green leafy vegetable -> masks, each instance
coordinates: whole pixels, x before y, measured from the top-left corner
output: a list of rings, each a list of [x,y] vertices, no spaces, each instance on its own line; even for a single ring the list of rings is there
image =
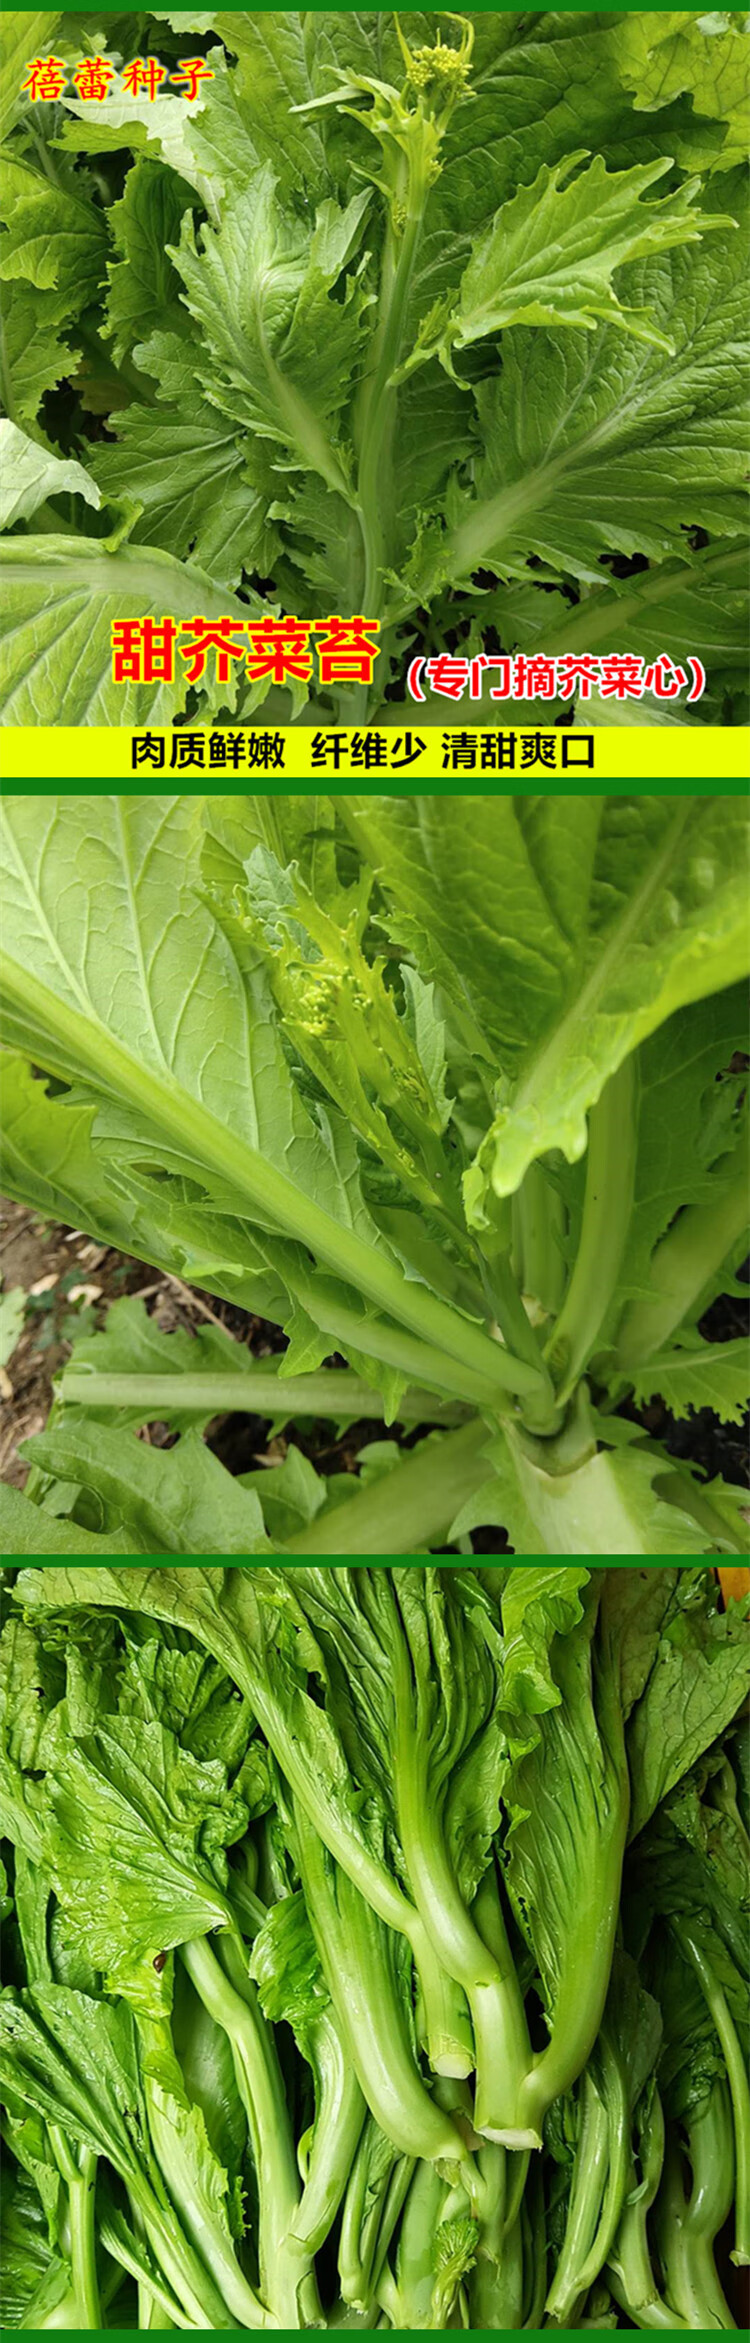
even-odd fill
[[[741,654],[725,656],[747,593],[733,553],[746,542],[742,381],[747,345],[745,139],[749,40],[743,16],[642,11],[361,12],[220,10],[110,14],[100,29],[84,15],[6,13],[2,124],[7,225],[1,240],[5,408],[33,467],[40,451],[82,469],[73,516],[51,484],[38,511],[12,503],[4,549],[9,671],[3,704],[6,722],[159,723],[194,715],[336,724],[391,717],[411,650],[471,652],[493,627],[503,650],[606,641],[678,657],[694,595],[711,573],[711,629],[689,639],[709,667],[708,690],[688,720],[742,723],[745,704]],[[238,661],[226,683],[111,685],[110,619],[149,615],[267,617],[284,610],[311,622],[332,612],[381,622],[374,682],[250,675]],[[21,85],[34,48],[68,64],[94,52],[117,76],[136,51],[179,59],[184,40],[209,70],[190,100],[167,83],[151,98],[117,80],[94,105],[68,81],[58,101],[34,104]],[[596,694],[582,712],[595,722],[642,717]],[[124,507],[112,542],[96,519],[96,493]],[[442,721],[446,705],[435,693],[419,721]]]
[[[75,1348],[46,1428],[23,1449],[33,1468],[27,1494],[0,1492],[9,1542],[17,1552],[77,1551],[76,1538],[120,1540],[104,1552],[349,1555],[438,1551],[496,1524],[517,1554],[690,1556],[748,1549],[744,1492],[675,1460],[636,1417],[658,1397],[679,1417],[704,1408],[737,1425],[747,1394],[747,1353],[739,1335],[716,1342],[705,1312],[734,1286],[747,1244],[746,811],[739,797],[625,797],[6,798],[2,815],[3,1187],[17,1198],[282,1327],[287,1347],[263,1368],[226,1334],[162,1336],[136,1303],[117,1305],[107,1328]],[[360,1473],[317,1471],[304,1444],[233,1479],[203,1435],[233,1408],[281,1427],[297,1418],[375,1422],[358,1440]],[[412,1448],[375,1437],[381,1418],[422,1432]],[[137,1437],[155,1419],[179,1437],[166,1448]]]
[[[750,1862],[739,1761],[750,1678],[750,1594],[720,1610],[711,1569],[424,1565],[345,1568],[255,1563],[10,1568],[0,1640],[4,1992],[0,1998],[4,2317],[8,2325],[326,2330],[349,2324],[505,2333],[602,2323],[709,2330],[733,2326],[732,2266],[748,2261],[747,1930]],[[713,2242],[729,2220],[731,2261],[721,2277]]]

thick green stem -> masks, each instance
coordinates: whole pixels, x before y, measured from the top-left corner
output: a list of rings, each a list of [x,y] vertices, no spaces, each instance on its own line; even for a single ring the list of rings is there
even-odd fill
[[[383,573],[387,552],[382,522],[383,512],[393,508],[387,491],[397,410],[397,392],[388,386],[399,359],[405,314],[422,224],[423,202],[417,189],[398,240],[390,218],[387,225],[382,268],[377,330],[374,342],[372,366],[362,385],[356,422],[359,451],[357,493],[365,556],[363,611],[368,618],[379,617],[382,605]]]
[[[590,1116],[585,1194],[580,1242],[571,1281],[546,1354],[561,1405],[565,1405],[590,1359],[616,1285],[633,1207],[637,1131],[635,1059],[627,1057],[605,1087]]]
[[[241,1950],[227,1935],[222,1948],[235,1967],[237,1983],[231,1982],[207,1941],[199,1939],[182,1947],[182,1958],[195,1987],[211,2016],[222,2028],[230,2042],[238,2087],[248,2117],[259,2190],[259,2267],[262,2295],[283,2327],[298,2328],[303,2322],[300,2303],[305,2292],[314,2317],[317,2301],[309,2251],[290,2249],[289,2235],[299,2208],[300,2186],[283,2083],[272,2034],[267,2027]]]
[[[195,2181],[183,2158],[178,2190],[174,2175],[170,2174],[175,2195],[179,2194],[180,2221],[195,2250],[195,2257],[220,2289],[228,2317],[213,2322],[223,2326],[233,2322],[249,2329],[277,2326],[279,2322],[259,2301],[240,2267],[228,2230],[215,2210],[199,2180]],[[170,2152],[176,2139],[171,2098],[156,2077],[146,2075],[145,2090],[150,2130],[163,2172],[170,2170]],[[158,2247],[170,2283],[175,2282],[161,2242]],[[151,2220],[146,2213],[147,2235],[152,2238]],[[183,2297],[189,2307],[190,2294]]]
[[[204,2329],[229,2327],[231,2322],[226,2303],[195,2249],[183,2232],[176,2214],[166,2203],[161,2204],[144,2174],[130,2173],[127,2182],[130,2196],[142,2219],[144,2231],[170,2287],[187,2314],[189,2322]],[[68,2189],[69,2199],[80,2184],[81,2174],[66,2135],[59,2125],[49,2124],[48,2130],[51,2147]],[[85,2221],[82,2207],[80,2217],[85,2237]],[[73,2221],[71,2209],[70,2224],[72,2239]]]
[[[433,2164],[421,2163],[417,2166],[405,2205],[398,2246],[398,2277],[395,2281],[389,2268],[383,2270],[378,2290],[379,2298],[393,2325],[413,2333],[437,2323],[442,2327],[449,2322],[442,2318],[438,2321],[432,2318],[433,2287],[435,2282],[435,2255],[436,2233],[447,2193],[446,2186]]]
[[[418,2024],[423,2020],[424,2038],[430,2064],[435,2074],[454,2079],[466,2079],[474,2070],[474,2042],[468,2006],[464,1992],[444,1967],[426,1930],[421,1924],[420,1916],[415,1914],[411,1929],[411,1940],[416,1959],[421,2000]]]
[[[693,2178],[688,2210],[689,2228],[694,2236],[714,2241],[731,2211],[734,2192],[735,2163],[730,2104],[724,2077],[716,2079],[707,2099],[687,2121],[688,2149]]]
[[[295,1270],[293,1292],[316,1324],[331,1337],[330,1347],[347,1353],[366,1351],[371,1357],[397,1369],[410,1383],[423,1383],[468,1405],[500,1409],[508,1405],[508,1391],[486,1372],[480,1374],[466,1356],[460,1362],[442,1347],[374,1312],[363,1312],[338,1289]],[[529,1368],[519,1361],[520,1372],[526,1376]],[[500,1349],[500,1356],[507,1361],[511,1354]],[[517,1369],[514,1362],[510,1370],[513,1380]]]
[[[613,2299],[626,2313],[633,2325],[644,2330],[688,2330],[688,2321],[678,2315],[658,2292],[647,2254],[644,2262],[639,2255],[637,2264],[629,2252],[620,2263],[607,2269],[607,2280]]]
[[[359,1417],[381,1419],[385,1413],[385,1399],[350,1370],[331,1368],[286,1378],[273,1371],[182,1374],[101,1373],[72,1366],[64,1370],[57,1387],[59,1399],[69,1404],[85,1406],[88,1410],[137,1408],[151,1411],[152,1417],[168,1416],[173,1409],[199,1416],[239,1413],[262,1416]],[[410,1388],[398,1402],[397,1420],[404,1423],[455,1424],[460,1420],[460,1403],[437,1400],[427,1389]]]
[[[124,2218],[107,2213],[106,2205],[98,2220],[100,2241],[109,2257],[135,2280],[138,2288],[138,2330],[158,2329],[164,2331],[193,2324],[187,2314],[173,2296],[163,2280],[151,2266],[147,2253],[143,2217],[139,2207],[131,2197],[130,2203],[132,2234]]]
[[[96,2260],[95,2198],[97,2159],[95,2152],[84,2147],[80,2151],[78,2179],[69,2188],[69,2203],[72,2269],[81,2316],[81,2325],[88,2329],[100,2330],[103,2322],[99,2293]]]
[[[99,2331],[103,2324],[96,2263],[95,2193],[98,2158],[92,2149],[82,2146],[76,2155],[63,2129],[59,2125],[49,2124],[48,2132],[53,2154],[66,2184],[68,2200],[68,2237],[73,2291],[80,2328]]]
[[[343,2300],[363,2314],[371,2305],[385,2257],[415,2170],[414,2159],[392,2152],[388,2161],[386,2142],[369,2112],[352,2166],[343,2207],[338,2254],[339,2281]]]
[[[735,2243],[731,2259],[742,2267],[750,2264],[750,2089],[742,2049],[724,1992],[698,1939],[687,1920],[676,1920],[672,1923],[678,1940],[699,1978],[720,2042],[725,2061],[733,2114],[736,2173],[735,2204]]]
[[[720,2285],[713,2255],[713,2238],[731,2203],[732,2183],[731,2135],[728,2171],[726,2153],[722,2153],[715,2125],[709,2113],[708,2138],[701,2139],[701,2123],[689,2125],[689,2155],[695,2158],[695,2184],[688,2202],[684,2193],[682,2148],[675,2134],[668,2141],[663,2180],[657,2207],[657,2237],[666,2293],[688,2328],[704,2331],[715,2329],[733,2330],[735,2324]],[[718,2166],[714,2169],[714,2155],[718,2149]]]
[[[547,2296],[546,2310],[549,2317],[563,2326],[567,2323],[586,2290],[582,2278],[600,2216],[608,2164],[609,2130],[606,2108],[588,2069],[584,2074],[581,2087],[582,2112],[565,2234],[553,2280]]]
[[[530,2062],[530,2046],[520,1990],[509,1945],[501,1966],[476,1926],[461,1897],[446,1850],[438,1804],[426,1770],[419,1760],[419,1738],[412,1719],[411,1665],[405,1639],[397,1645],[393,1661],[396,1720],[394,1766],[399,1828],[410,1884],[419,1913],[439,1959],[467,1996],[473,2024],[476,2071],[475,2128],[493,2138],[504,2133]]]
[[[555,2276],[547,2301],[547,2310],[565,2324],[572,2319],[576,2303],[582,2303],[603,2268],[617,2231],[626,2192],[631,2161],[629,2113],[626,2084],[621,2064],[603,2035],[600,2039],[603,2094],[598,2091],[587,2069],[583,2079],[584,2120],[577,2153],[569,2221]]]
[[[294,2217],[293,2240],[314,2255],[325,2244],[345,2192],[351,2167],[365,2120],[366,2108],[363,2094],[347,2059],[338,2026],[330,2012],[324,2011],[316,2024],[313,2046],[316,2093],[315,2121],[310,2158],[301,2200]]]
[[[579,1879],[576,1902],[561,1950],[559,1979],[552,2012],[548,2047],[534,2056],[517,2100],[517,2136],[510,2134],[508,2145],[527,2145],[530,2133],[540,2146],[544,2116],[554,2099],[568,2091],[586,2066],[601,2026],[610,1979],[622,1884],[622,1868],[629,1818],[630,1792],[617,1666],[611,1655],[593,1666],[600,1753],[595,1762],[602,1776],[593,1786],[593,1827],[589,1836],[585,1869]],[[562,1675],[563,1704],[556,1716],[565,1716],[565,1681]]]
[[[467,2157],[467,2148],[452,2120],[441,2113],[422,2082],[408,2036],[405,2009],[394,1964],[394,1947],[383,1924],[343,1871],[333,1867],[315,1827],[310,1824],[299,1800],[294,1803],[298,1859],[307,1907],[344,2044],[366,2100],[381,2129],[403,2155],[444,2161],[457,2170]]]
[[[534,1298],[548,1314],[557,1311],[562,1303],[565,1281],[564,1237],[565,1215],[562,1199],[539,1162],[530,1165],[512,1202],[514,1268],[522,1293]]]
[[[653,1298],[631,1304],[625,1312],[615,1347],[614,1362],[625,1374],[660,1350],[686,1318],[695,1314],[705,1290],[743,1240],[748,1218],[748,1150],[741,1146],[733,1179],[720,1199],[684,1209],[656,1249],[648,1275]]]
[[[513,2219],[509,2218],[509,2166],[512,2162],[507,2150],[495,2143],[487,2142],[478,2153],[477,2161],[483,2186],[480,2208],[476,2260],[468,2281],[472,2328],[480,2332],[516,2332],[522,2327],[523,2295],[523,2241],[519,2205]]]
[[[203,2330],[224,2329],[232,2326],[232,2315],[218,2286],[183,2233],[176,2215],[162,2206],[149,2188],[130,2180],[131,2193],[142,2214],[146,2236],[169,2287],[195,2326]]]
[[[524,2273],[524,2327],[533,2332],[541,2330],[547,2278],[547,2242],[545,2201],[541,2162],[535,2158],[531,2167],[529,2182],[520,2210],[523,2245]]]
[[[455,1432],[446,1433],[394,1467],[392,1471],[345,1502],[326,1508],[313,1523],[283,1546],[285,1554],[318,1554],[324,1557],[406,1553],[425,1550],[443,1543],[459,1509],[487,1477],[487,1466],[481,1457],[488,1438],[487,1425],[476,1418]]]
[[[587,2292],[600,2274],[615,2237],[626,2192],[630,2160],[630,2116],[626,2079],[619,2059],[604,2038],[602,2045],[603,2076],[609,2128],[607,2177],[600,2217],[594,2238],[581,2275],[582,2289]]]
[[[487,1284],[495,1314],[506,1344],[513,1355],[526,1361],[541,1379],[537,1392],[529,1397],[524,1409],[524,1418],[530,1429],[539,1433],[550,1433],[558,1429],[562,1419],[548,1371],[544,1362],[538,1338],[530,1322],[507,1254],[501,1254],[493,1262],[487,1273]]]

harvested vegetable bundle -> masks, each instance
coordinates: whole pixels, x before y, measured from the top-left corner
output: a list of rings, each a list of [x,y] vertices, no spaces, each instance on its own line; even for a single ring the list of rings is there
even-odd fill
[[[708,1569],[378,1567],[322,1569],[46,1567],[17,1576],[0,1639],[1,1813],[7,1840],[6,1992],[0,2004],[0,2071],[5,2107],[3,2302],[5,2324],[439,2328],[607,2325],[732,2327],[726,2271],[750,2260],[750,2101],[746,2082],[749,1861],[746,1745],[737,1722],[750,1686],[750,1596],[723,1609]],[[732,2256],[720,2273],[713,2245],[720,2230]]]

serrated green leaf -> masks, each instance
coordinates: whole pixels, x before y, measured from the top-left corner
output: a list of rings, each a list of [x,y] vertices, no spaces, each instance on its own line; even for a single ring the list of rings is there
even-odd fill
[[[262,1514],[257,1497],[229,1475],[195,1432],[187,1431],[176,1449],[163,1450],[140,1443],[129,1433],[83,1423],[34,1435],[24,1446],[25,1458],[51,1480],[84,1488],[88,1524],[98,1531],[123,1531],[139,1540],[139,1551],[157,1553],[215,1551],[218,1533],[222,1550],[243,1554],[265,1550]]]
[[[637,110],[657,111],[683,93],[689,95],[696,116],[714,117],[726,127],[717,167],[725,169],[745,160],[747,148],[747,110],[750,99],[750,41],[746,19],[741,11],[699,15],[697,11],[685,12],[628,11],[619,22],[615,53],[622,80],[633,93]]]
[[[510,801],[475,798],[437,801],[349,800],[353,825],[395,908],[397,932],[416,947],[422,969],[446,987],[457,1017],[474,1016],[473,1048],[493,1054],[500,1074],[498,1111],[463,1183],[469,1225],[479,1225],[489,1191],[499,1198],[512,1194],[532,1161],[556,1146],[573,1162],[586,1148],[585,1114],[616,1065],[684,1002],[699,999],[744,972],[747,949],[744,864],[748,830],[739,801],[642,798]]]
[[[503,205],[475,249],[462,279],[458,301],[441,330],[438,316],[433,334],[427,319],[413,354],[417,364],[436,346],[448,365],[452,354],[511,325],[594,328],[599,320],[615,324],[641,340],[670,346],[646,313],[620,304],[613,282],[614,273],[627,262],[699,238],[702,229],[723,224],[714,216],[693,212],[697,181],[676,194],[645,205],[641,198],[668,167],[667,163],[639,166],[621,173],[609,173],[601,156],[579,169],[586,157],[581,150],[555,166],[543,166],[538,178]]]
[[[614,327],[600,331],[593,346],[586,335],[515,329],[505,339],[502,370],[478,386],[475,395],[486,455],[477,474],[478,495],[435,549],[444,578],[467,579],[481,565],[495,567],[501,575],[518,575],[531,551],[558,571],[598,581],[601,555],[608,550],[647,554],[657,562],[684,554],[684,529],[699,523],[718,535],[744,535],[747,525],[743,489],[746,427],[737,393],[748,339],[742,227],[718,230],[698,251],[630,265],[617,286],[622,298],[644,308],[674,348],[647,354]],[[724,183],[728,211],[742,223],[746,196],[738,176]]]
[[[126,92],[97,102],[94,120],[91,105],[65,96],[66,118],[61,128],[60,143],[67,151],[95,154],[129,147],[136,155],[147,154],[167,165],[189,184],[214,218],[218,218],[218,194],[212,185],[211,172],[199,164],[190,143],[190,119],[201,110],[203,100],[200,95],[191,101],[182,96],[130,97]]]
[[[192,198],[175,174],[152,161],[148,155],[140,155],[128,174],[122,199],[109,208],[109,223],[117,256],[109,265],[109,290],[106,303],[106,330],[111,337],[116,364],[138,343],[145,342],[153,331],[169,329],[171,308],[178,324],[182,321],[178,305],[179,282],[166,247],[179,235],[182,216]]]
[[[138,1553],[138,1541],[127,1532],[117,1532],[110,1536],[95,1536],[65,1518],[57,1518],[41,1510],[23,1493],[10,1485],[0,1483],[0,1530],[5,1548],[16,1556],[33,1557],[64,1554],[80,1558],[86,1554],[91,1560],[104,1553]]]
[[[248,124],[262,160],[272,163],[289,193],[303,185],[313,197],[327,190],[323,146],[317,123],[298,119],[292,109],[307,102],[313,93],[306,60],[305,19],[301,12],[276,10],[263,12],[235,9],[215,14],[215,29],[238,61],[238,85]]]
[[[690,714],[714,722],[723,718],[723,691],[744,686],[750,593],[746,546],[707,547],[691,564],[666,562],[622,581],[590,589],[573,610],[564,596],[516,587],[498,588],[479,607],[483,626],[488,620],[498,627],[503,648],[520,646],[557,656],[591,650],[596,657],[612,649],[635,652],[647,663],[665,652],[682,668],[699,646],[707,677],[706,693],[691,711],[682,702],[673,704],[675,720],[684,724]],[[612,723],[622,711],[612,697],[602,698],[595,686],[590,700],[578,700],[580,721]],[[633,722],[652,724],[667,707],[648,695],[622,704]],[[531,703],[542,714],[542,702]]]
[[[198,372],[221,411],[261,437],[277,442],[335,489],[346,492],[347,480],[335,443],[338,415],[347,398],[352,370],[356,370],[363,332],[362,297],[350,278],[345,300],[333,301],[330,294],[342,270],[352,235],[363,218],[366,196],[355,197],[345,213],[329,205],[330,220],[321,213],[313,233],[277,203],[272,172],[266,167],[224,208],[220,234],[206,227],[199,250],[192,224],[183,220],[181,245],[172,254],[184,285],[188,308],[203,331],[205,350]]]
[[[633,1384],[634,1397],[640,1406],[657,1394],[677,1418],[684,1418],[693,1410],[708,1408],[724,1423],[742,1424],[750,1395],[750,1361],[746,1339],[738,1339],[714,1343],[697,1341],[693,1346],[653,1353],[645,1365],[635,1369]]]
[[[49,1736],[44,1756],[46,1779],[46,1855],[72,1937],[79,1940],[97,1968],[107,1975],[113,1993],[126,1988],[129,1974],[164,1950],[228,1924],[231,1917],[220,1850],[243,1835],[248,1815],[240,1796],[228,1789],[226,1767],[211,1759],[198,1762],[161,1723],[117,1715],[81,1740],[60,1729]],[[154,1987],[158,2014],[160,1988]]]
[[[38,427],[37,419],[42,401],[47,391],[56,387],[75,365],[75,359],[61,329],[71,324],[75,307],[56,291],[40,293],[20,281],[0,285],[0,325],[2,330],[5,366],[5,410],[19,428]]]
[[[53,289],[65,300],[69,314],[76,314],[96,297],[103,282],[108,246],[106,219],[82,191],[75,196],[43,179],[39,174],[24,170],[29,190],[21,195],[15,187],[12,215],[0,249],[0,277],[6,281],[20,279],[42,290]]]
[[[633,1794],[629,1836],[634,1840],[660,1802],[734,1719],[750,1685],[750,1635],[748,1631],[748,1599],[721,1612],[715,1584],[687,1572],[679,1572],[671,1603],[663,1623],[653,1666],[643,1692],[631,1715],[628,1730],[628,1752]]]
[[[246,436],[206,397],[196,374],[197,352],[180,334],[155,332],[147,343],[137,345],[137,360],[157,386],[156,400],[148,405],[134,402],[114,420],[118,445],[95,445],[91,458],[92,471],[106,494],[136,496],[143,509],[133,529],[132,542],[157,545],[180,559],[192,558],[217,582],[236,590],[244,569],[269,574],[279,541],[266,513],[276,484],[260,450],[251,450]]]
[[[47,498],[66,492],[81,496],[87,504],[98,508],[101,501],[99,490],[81,464],[72,459],[60,459],[31,440],[9,420],[0,421],[0,466],[2,470],[2,485],[0,489],[0,526],[7,528],[32,516]]]
[[[253,604],[238,601],[196,566],[181,563],[164,551],[124,545],[112,553],[105,542],[55,535],[6,540],[0,548],[0,565],[5,569],[5,612],[7,677],[4,716],[5,723],[107,723],[121,725],[169,722],[185,708],[188,691],[184,670],[172,682],[114,684],[112,677],[112,622],[147,615],[216,619],[227,614],[243,621],[253,614]],[[225,686],[214,683],[209,662],[204,685],[209,710],[233,705],[238,686],[236,672]]]

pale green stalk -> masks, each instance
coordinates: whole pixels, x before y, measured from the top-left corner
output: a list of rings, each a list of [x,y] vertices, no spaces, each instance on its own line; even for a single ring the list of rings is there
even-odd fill
[[[348,1369],[327,1368],[288,1378],[272,1370],[151,1375],[138,1372],[106,1372],[72,1365],[64,1369],[57,1385],[57,1396],[66,1404],[83,1406],[90,1410],[149,1409],[155,1417],[175,1411],[203,1416],[234,1412],[265,1416],[358,1417],[382,1418],[386,1413],[384,1397]],[[397,1420],[404,1423],[454,1424],[460,1421],[460,1403],[437,1400],[431,1392],[411,1388],[398,1401]]]
[[[452,1522],[468,1496],[487,1478],[488,1467],[481,1457],[489,1436],[486,1423],[478,1418],[409,1454],[386,1475],[348,1500],[324,1509],[311,1524],[284,1545],[285,1554],[356,1556],[424,1551],[446,1539]]]
[[[730,1184],[720,1199],[684,1208],[655,1250],[649,1273],[651,1299],[631,1303],[625,1311],[614,1351],[614,1364],[627,1373],[663,1347],[685,1319],[693,1315],[703,1293],[744,1239],[748,1217],[748,1147],[742,1144]]]
[[[546,1358],[556,1385],[559,1405],[566,1405],[591,1356],[617,1282],[633,1206],[637,1132],[635,1057],[631,1054],[611,1078],[590,1114],[583,1217],[576,1261],[560,1314],[547,1346]]]
[[[316,2318],[318,2305],[311,2253],[304,2239],[297,2245],[293,2233],[299,2208],[300,2186],[284,2088],[273,2036],[262,2015],[256,1989],[250,1979],[240,1942],[227,1934],[220,1940],[226,1962],[231,1963],[231,1979],[209,1944],[201,1938],[181,1947],[181,1956],[198,1994],[230,2042],[238,2087],[248,2119],[259,2188],[259,2269],[263,2298],[275,2315],[272,2322],[294,2329]],[[242,2305],[229,2303],[240,2313]]]

